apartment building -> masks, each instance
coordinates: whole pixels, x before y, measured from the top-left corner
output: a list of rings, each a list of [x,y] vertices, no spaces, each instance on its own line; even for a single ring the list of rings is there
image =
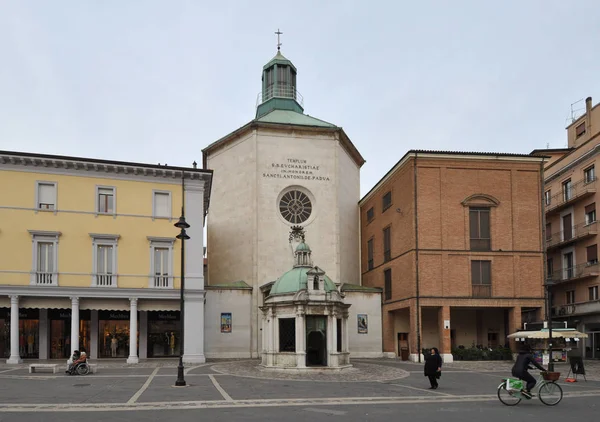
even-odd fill
[[[585,102],[585,113],[574,121],[567,127],[568,147],[563,149],[534,150],[531,155],[543,155],[551,157],[545,167],[545,188],[544,193],[545,221],[545,238],[547,253],[547,276],[552,304],[553,317],[567,321],[569,325],[588,334],[588,338],[579,345],[581,354],[586,358],[600,359],[600,302],[599,298],[600,274],[600,267],[598,263],[598,227],[596,214],[597,192],[597,179],[595,167],[600,153],[600,106],[592,106],[592,98],[588,97]]]
[[[181,241],[176,238],[180,231],[175,226],[184,205],[190,239],[186,241],[185,361],[204,362],[204,297],[203,222],[208,205],[212,174],[210,170],[60,156],[0,151],[0,183],[2,194],[0,202],[0,348],[0,356],[16,364],[25,359],[65,359],[76,349],[85,349],[91,358],[126,358],[128,363],[137,363],[140,358],[179,355],[182,334],[179,303]]]
[[[512,154],[422,151],[411,150],[390,170],[360,202],[361,228],[361,269],[363,286],[383,288],[382,320],[384,353],[399,355],[404,359],[418,360],[422,348],[438,347],[446,362],[451,361],[453,348],[477,346],[489,347],[505,346],[507,335],[522,328],[522,322],[543,319],[544,295],[543,282],[544,260],[542,225],[543,157]]]

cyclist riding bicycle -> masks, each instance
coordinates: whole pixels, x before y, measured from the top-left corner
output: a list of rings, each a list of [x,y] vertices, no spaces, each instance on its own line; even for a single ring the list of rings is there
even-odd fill
[[[526,382],[526,387],[522,392],[531,399],[531,390],[536,386],[536,379],[527,371],[530,369],[530,363],[542,371],[546,371],[545,368],[536,362],[531,351],[531,347],[527,344],[523,344],[516,359],[516,361],[512,369],[512,375],[521,380]]]

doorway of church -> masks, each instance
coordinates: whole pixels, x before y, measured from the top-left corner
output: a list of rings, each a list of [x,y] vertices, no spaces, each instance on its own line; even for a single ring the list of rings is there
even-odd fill
[[[324,316],[306,316],[306,366],[327,366],[327,318]]]

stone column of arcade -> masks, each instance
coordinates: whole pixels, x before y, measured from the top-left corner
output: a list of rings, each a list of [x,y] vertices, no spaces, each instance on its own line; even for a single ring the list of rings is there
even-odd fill
[[[438,322],[439,344],[439,351],[445,363],[451,362],[453,361],[453,357],[451,349],[450,309],[450,306],[443,306],[438,309]]]
[[[71,356],[75,350],[79,350],[79,330],[80,326],[79,315],[79,297],[71,297],[72,306],[71,311]],[[86,353],[90,353],[87,350]]]
[[[306,332],[303,312],[298,308],[296,315],[296,345],[297,367],[302,368],[306,366],[306,349],[305,342]]]
[[[11,315],[10,322],[11,320],[10,335],[10,356],[8,360],[7,359],[7,364],[18,364],[22,363],[19,350],[19,296],[10,296],[11,308]]]
[[[137,355],[137,335],[138,331],[137,310],[137,298],[130,298],[130,331],[129,340],[130,338],[129,356],[127,360],[127,364],[135,364],[139,363],[139,359]]]

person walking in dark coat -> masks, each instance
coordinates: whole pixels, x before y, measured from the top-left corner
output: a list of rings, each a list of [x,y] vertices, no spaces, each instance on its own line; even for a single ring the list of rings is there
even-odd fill
[[[437,379],[441,376],[442,359],[437,348],[432,348],[430,354],[425,356],[424,375],[428,377],[431,385],[430,389],[438,389],[438,383]]]

